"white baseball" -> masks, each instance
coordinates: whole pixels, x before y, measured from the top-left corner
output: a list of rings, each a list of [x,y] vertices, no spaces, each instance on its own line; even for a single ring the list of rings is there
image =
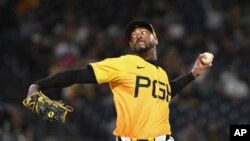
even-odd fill
[[[202,63],[206,65],[212,63],[214,56],[213,54],[208,52],[205,52],[203,53],[206,57],[201,58]]]

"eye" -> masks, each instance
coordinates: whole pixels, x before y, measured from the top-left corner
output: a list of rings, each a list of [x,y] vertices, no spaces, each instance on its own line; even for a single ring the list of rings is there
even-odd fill
[[[136,36],[137,35],[133,34],[132,33],[131,38],[136,38]]]
[[[147,32],[146,31],[142,31],[142,34],[146,34]]]

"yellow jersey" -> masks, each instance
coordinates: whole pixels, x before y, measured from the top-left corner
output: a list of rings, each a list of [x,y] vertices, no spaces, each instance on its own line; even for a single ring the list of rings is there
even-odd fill
[[[169,103],[171,99],[171,90],[167,74],[161,67],[152,64],[146,61],[140,57],[135,55],[126,55],[116,58],[108,58],[102,61],[90,64],[93,68],[98,84],[109,83],[109,85],[113,94],[113,98],[117,114],[116,129],[112,132],[116,136],[121,136],[133,138],[150,138],[162,135],[172,134],[171,133],[169,121]]]

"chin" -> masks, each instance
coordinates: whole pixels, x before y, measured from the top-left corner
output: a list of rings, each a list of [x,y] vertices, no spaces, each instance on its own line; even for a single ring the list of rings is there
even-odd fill
[[[152,48],[140,48],[136,50],[133,51],[137,54],[139,54],[144,53],[150,50]]]
[[[147,44],[149,45],[141,46],[135,46],[133,49],[132,47],[133,51],[134,52],[137,54],[140,54],[145,53],[155,47],[153,46],[155,45]]]

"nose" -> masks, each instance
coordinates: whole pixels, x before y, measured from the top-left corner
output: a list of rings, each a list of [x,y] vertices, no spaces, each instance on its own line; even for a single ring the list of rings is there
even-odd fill
[[[137,37],[137,39],[141,39],[142,37],[142,35],[138,34]]]

